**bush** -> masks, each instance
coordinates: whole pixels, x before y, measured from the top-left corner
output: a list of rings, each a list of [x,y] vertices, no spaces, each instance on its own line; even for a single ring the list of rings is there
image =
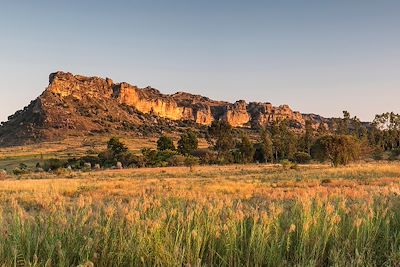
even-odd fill
[[[399,160],[400,158],[400,148],[397,148],[390,151],[389,161],[390,160],[394,161],[395,160]]]
[[[144,160],[145,166],[150,167],[155,167],[168,166],[169,161],[173,156],[177,155],[177,151],[167,150],[158,151],[146,148],[147,149],[142,149],[143,158]]]
[[[192,166],[200,164],[199,163],[199,158],[192,156],[186,156],[184,162],[185,166],[190,166],[188,167]]]
[[[196,149],[198,150],[194,150],[191,154],[193,156],[199,158],[201,164],[216,164],[218,161],[218,156],[217,152],[214,151],[209,149]]]
[[[162,136],[158,139],[157,144],[157,148],[159,151],[170,150],[175,150],[175,147],[172,139],[166,136]]]
[[[85,156],[80,158],[81,166],[83,166],[85,162],[86,163],[90,163],[92,167],[93,166],[97,164],[100,164],[100,160],[98,156]]]
[[[182,155],[175,155],[173,156],[167,160],[170,167],[171,166],[184,166],[185,164],[186,157]]]
[[[292,163],[292,162],[286,159],[285,159],[280,162],[283,168],[283,169],[288,170],[290,167],[291,169]]]
[[[17,168],[13,170],[13,174],[16,175],[21,175],[26,173],[26,171],[22,169],[18,168]]]
[[[384,158],[384,153],[383,149],[379,147],[380,148],[377,148],[373,151],[372,156],[373,159],[377,161],[383,160]]]
[[[300,164],[306,164],[310,162],[311,160],[311,155],[307,153],[303,152],[296,152],[293,157],[294,162]]]
[[[193,171],[193,166],[198,165],[199,163],[199,159],[195,157],[191,156],[187,156],[185,159],[185,166],[189,167],[191,172]]]
[[[127,146],[123,143],[117,138],[115,137],[113,137],[108,141],[107,146],[108,151],[112,152],[113,155],[116,156],[124,153],[128,151],[128,150]]]
[[[160,165],[165,166],[166,163],[168,166],[168,161],[173,157],[177,155],[177,152],[172,150],[165,150],[161,151],[158,151],[156,155],[157,161],[159,163],[163,163]]]
[[[133,153],[126,153],[122,155],[117,159],[126,167],[143,167],[145,166],[145,162],[143,156],[134,155]]]
[[[65,160],[57,159],[58,158],[53,158],[51,159],[45,160],[43,168],[46,171],[52,170],[56,170],[60,168],[67,167],[65,166],[69,163]]]

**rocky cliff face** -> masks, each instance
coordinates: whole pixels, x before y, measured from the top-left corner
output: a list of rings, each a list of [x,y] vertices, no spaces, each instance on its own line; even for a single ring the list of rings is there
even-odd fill
[[[258,127],[276,121],[285,119],[295,122],[300,128],[304,126],[305,121],[303,116],[298,112],[293,111],[286,105],[275,107],[268,103],[246,102],[242,100],[232,103],[212,100],[206,97],[182,92],[171,95],[166,95],[151,87],[141,88],[125,83],[114,83],[110,78],[86,77],[57,71],[49,76],[49,85],[43,93],[27,107],[11,116],[8,121],[0,127],[0,144],[15,144],[60,138],[71,134],[80,135],[118,131],[134,131],[144,125],[158,126],[160,118],[168,120],[172,123],[182,121],[191,121],[200,125],[209,125],[215,120],[224,120],[236,127]]]

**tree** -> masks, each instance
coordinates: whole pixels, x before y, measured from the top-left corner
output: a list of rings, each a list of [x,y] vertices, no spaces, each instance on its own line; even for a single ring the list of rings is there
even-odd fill
[[[348,111],[343,111],[343,119],[339,119],[337,129],[337,134],[340,134],[345,135],[349,133],[350,114]]]
[[[236,146],[234,141],[232,128],[230,124],[225,121],[213,121],[212,125],[208,128],[208,131],[210,139],[214,139],[213,148],[217,151],[219,156],[225,153]],[[212,140],[209,140],[210,143],[212,143]]]
[[[353,129],[353,134],[356,138],[361,139],[361,138],[365,136],[363,136],[363,129],[362,124],[360,120],[357,116],[355,116],[350,120],[352,121]]]
[[[273,123],[271,129],[271,133],[273,145],[273,149],[275,160],[279,161],[283,159],[292,159],[293,155],[297,150],[297,138],[295,134],[290,130],[288,125],[288,121],[284,120],[279,123]]]
[[[310,154],[314,136],[314,129],[313,129],[311,121],[307,120],[305,123],[305,132],[302,139],[303,144],[304,148],[303,148],[306,153]]]
[[[273,152],[273,145],[269,131],[266,129],[262,129],[260,133],[260,136],[259,143],[255,145],[255,152],[254,159],[259,162],[272,162],[274,157]]]
[[[184,162],[185,166],[189,167],[191,173],[192,171],[193,173],[193,166],[198,165],[199,163],[199,159],[196,157],[190,155],[186,157]]]
[[[255,149],[252,143],[246,134],[242,133],[241,140],[237,147],[240,153],[241,161],[243,163],[248,163],[252,162],[254,157]]]
[[[123,154],[128,151],[128,147],[117,138],[116,137],[112,137],[107,143],[107,150],[112,153],[113,156],[116,157]]]
[[[343,165],[347,165],[351,161],[355,160],[359,157],[360,151],[360,147],[358,141],[353,136],[347,135],[327,135],[319,138],[315,143],[312,148],[312,153],[314,158],[321,161],[329,160],[333,166]]]
[[[377,142],[385,150],[391,150],[395,149],[400,148],[400,115],[392,112],[388,112],[380,115],[376,115],[373,122],[374,130],[373,134],[374,134],[375,142],[378,146]]]
[[[198,148],[198,141],[197,137],[195,133],[191,131],[187,131],[189,132],[182,134],[179,141],[178,142],[178,152],[182,154],[183,155],[188,155]]]
[[[157,142],[157,148],[159,151],[170,150],[175,150],[175,147],[172,139],[164,135],[160,137]]]

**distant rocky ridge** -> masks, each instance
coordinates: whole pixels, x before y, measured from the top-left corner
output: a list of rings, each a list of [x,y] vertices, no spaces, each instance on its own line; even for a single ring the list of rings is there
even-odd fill
[[[146,127],[159,125],[162,118],[172,125],[181,122],[190,122],[197,126],[209,125],[215,120],[224,120],[235,127],[258,128],[274,121],[289,120],[292,126],[301,129],[305,126],[305,120],[311,120],[315,128],[321,123],[327,123],[328,119],[315,115],[302,114],[292,110],[287,104],[276,107],[269,103],[252,102],[247,103],[243,100],[232,103],[212,100],[206,97],[180,92],[170,95],[163,94],[151,87],[139,88],[124,82],[115,84],[110,78],[86,77],[63,72],[50,73],[49,85],[43,93],[28,106],[12,115],[0,128],[0,145],[15,145],[62,138],[71,135],[100,134],[110,132],[134,132]]]

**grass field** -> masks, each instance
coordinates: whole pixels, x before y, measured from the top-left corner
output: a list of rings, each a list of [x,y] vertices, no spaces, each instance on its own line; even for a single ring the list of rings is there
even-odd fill
[[[222,266],[400,266],[400,164],[365,164],[339,168],[320,165],[300,166],[298,170],[284,170],[280,165],[245,165],[196,167],[191,173],[188,168],[166,168],[113,170],[94,172],[69,172],[54,174],[37,173],[3,179],[0,183],[0,261],[3,266]]]
[[[18,168],[20,163],[25,163],[29,168],[34,168],[36,164],[44,159],[57,158],[61,159],[74,158],[72,157],[78,158],[89,154],[96,155],[100,152],[105,150],[107,142],[110,138],[109,136],[93,136],[82,138],[84,137],[69,138],[59,141],[49,142],[45,142],[37,144],[4,148],[0,148],[0,169],[4,169],[11,171],[16,168]],[[127,136],[121,136],[120,140],[128,147],[131,152],[139,154],[142,148],[156,148],[156,144],[157,138],[143,138]],[[205,139],[199,139],[199,148],[204,148],[209,147]],[[174,136],[175,144],[178,138]]]

